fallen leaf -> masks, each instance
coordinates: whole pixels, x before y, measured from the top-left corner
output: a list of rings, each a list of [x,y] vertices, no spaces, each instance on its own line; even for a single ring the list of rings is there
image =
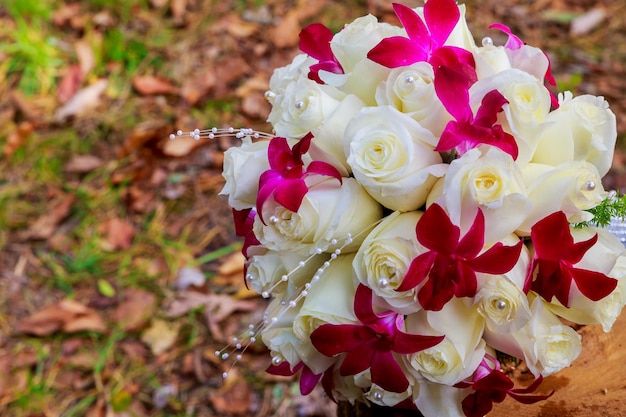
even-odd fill
[[[213,406],[220,415],[248,415],[249,413],[251,398],[251,392],[247,382],[239,373],[235,368],[229,372],[230,374],[229,379],[234,382],[225,384],[223,387],[210,395],[210,400]]]
[[[35,239],[37,240],[50,238],[55,232],[60,222],[68,216],[72,205],[75,199],[75,194],[66,194],[50,204],[50,209],[44,214],[39,217],[28,229],[23,236],[24,239]]]
[[[204,274],[198,268],[188,267],[182,267],[178,272],[178,277],[176,281],[176,288],[179,290],[185,290],[191,286],[201,287],[205,284],[206,278]]]
[[[62,27],[70,24],[72,20],[78,18],[82,13],[82,7],[80,3],[62,3],[62,5],[52,13],[52,23],[56,26]]]
[[[132,130],[125,138],[123,148],[119,151],[119,156],[122,157],[126,156],[147,147],[154,147],[171,133],[171,127],[161,120],[151,119],[140,122],[134,126]]]
[[[153,319],[150,326],[141,335],[141,339],[150,349],[153,355],[157,356],[163,353],[172,347],[176,341],[180,325],[177,323],[169,323],[163,320]]]
[[[146,75],[142,76],[135,76],[132,80],[133,86],[137,92],[143,95],[170,94],[178,94],[179,90],[178,88],[172,85],[170,81],[163,78],[151,75]]]
[[[57,303],[50,305],[28,317],[20,321],[17,326],[17,332],[41,336],[46,336],[54,333],[58,331],[69,333],[91,330],[92,331],[102,332],[106,330],[105,324],[99,313],[73,300],[65,299]]]
[[[104,92],[108,84],[108,80],[102,79],[78,91],[71,99],[55,112],[54,119],[58,122],[63,122],[72,117],[78,117],[97,108],[101,101],[100,98]]]
[[[157,9],[162,8],[166,6],[168,2],[168,0],[149,0],[150,4],[152,7]]]
[[[166,156],[177,157],[181,157],[187,155],[197,148],[206,144],[207,142],[204,140],[196,140],[190,137],[186,136],[180,136],[172,140],[168,138],[168,139],[163,142],[162,151]]]
[[[136,330],[143,327],[152,316],[154,312],[156,304],[156,299],[155,295],[145,290],[133,288],[128,288],[123,291],[123,300],[113,312],[111,316],[112,320],[121,324],[124,330]]]
[[[242,105],[242,113],[249,117],[258,119],[265,120],[269,114],[271,109],[271,106],[262,93],[257,92],[248,95],[243,98]]]
[[[27,141],[34,129],[34,124],[28,121],[22,121],[17,127],[17,128],[10,132],[2,149],[3,153],[6,157],[13,155],[13,153],[26,144]]]
[[[70,160],[64,167],[64,171],[68,173],[77,173],[81,174],[90,172],[102,166],[104,162],[101,158],[91,155],[74,155]]]
[[[82,84],[85,78],[78,64],[74,64],[69,67],[66,71],[59,84],[56,95],[59,102],[61,103],[65,103],[78,91]]]
[[[584,35],[590,32],[600,25],[607,17],[607,13],[605,9],[601,8],[595,8],[590,10],[584,14],[580,16],[575,18],[571,23],[570,30],[570,35],[575,37]]]
[[[243,272],[245,260],[245,256],[240,252],[238,251],[226,257],[221,263],[217,271],[219,275],[231,275],[236,273]]]
[[[217,83],[217,77],[212,68],[209,68],[199,75],[189,79],[184,82],[181,91],[182,98],[190,105],[195,105],[215,87]]]
[[[85,77],[92,71],[95,66],[96,61],[92,47],[87,39],[83,38],[74,43],[74,49],[78,59],[81,74]]]
[[[106,242],[107,244],[105,249],[113,251],[127,249],[131,247],[135,232],[133,225],[129,222],[125,220],[117,218],[112,218],[105,222],[101,227],[106,235]]]
[[[297,46],[299,43],[299,34],[301,30],[298,9],[292,9],[282,19],[279,24],[270,30],[270,38],[275,47],[280,49]]]
[[[166,313],[169,317],[178,317],[183,315],[194,309],[204,307],[204,314],[206,318],[209,329],[216,337],[222,334],[219,327],[219,323],[235,312],[239,311],[248,312],[259,308],[259,304],[255,301],[249,300],[236,300],[227,295],[217,294],[203,294],[191,291],[184,291],[179,293],[175,300],[168,307]]]

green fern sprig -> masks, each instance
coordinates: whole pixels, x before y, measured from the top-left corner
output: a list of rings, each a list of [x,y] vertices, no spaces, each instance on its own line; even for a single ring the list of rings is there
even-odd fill
[[[579,228],[590,226],[605,227],[609,225],[612,218],[617,218],[622,220],[626,219],[626,195],[620,196],[622,197],[612,196],[608,197],[595,207],[587,210],[586,210],[595,216],[589,221],[577,223],[573,226]]]

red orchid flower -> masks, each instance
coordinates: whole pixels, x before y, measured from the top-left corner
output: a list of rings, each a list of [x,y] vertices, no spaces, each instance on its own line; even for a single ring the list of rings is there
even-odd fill
[[[437,95],[448,112],[456,119],[449,122],[443,132],[435,150],[439,152],[445,152],[456,148],[460,155],[481,144],[486,144],[497,147],[511,155],[515,161],[518,155],[518,147],[514,137],[504,131],[501,125],[495,125],[497,118],[497,114],[503,110],[503,105],[509,103],[499,91],[494,90],[485,95],[475,117],[470,106],[469,89],[471,85],[466,79],[448,73],[455,70],[444,67],[439,70],[440,76],[435,76],[434,84]]]
[[[251,209],[237,210],[232,208],[232,212],[235,226],[235,233],[237,236],[244,237],[244,243],[242,249],[243,254],[247,259],[247,252],[249,247],[259,245],[260,244],[253,231],[253,225],[256,212]],[[245,277],[245,270],[244,275]]]
[[[346,353],[339,370],[341,376],[354,375],[370,368],[372,382],[385,390],[393,392],[403,392],[409,387],[409,382],[392,353],[411,354],[435,346],[443,340],[445,336],[428,336],[404,333],[401,329],[404,321],[403,316],[392,311],[376,314],[372,306],[372,290],[360,284],[356,291],[354,305],[355,314],[362,324],[343,324],[339,325],[325,324],[316,329],[311,335],[311,340],[315,348],[324,355],[331,357],[342,353]]]
[[[304,178],[312,174],[316,174],[333,177],[342,183],[341,175],[337,169],[330,164],[322,161],[312,161],[305,170],[302,156],[308,151],[313,135],[309,133],[290,149],[286,139],[281,137],[276,137],[271,140],[268,149],[268,156],[270,169],[262,173],[259,179],[259,189],[256,201],[257,212],[265,225],[262,209],[264,204],[271,195],[276,201],[290,211],[297,212],[308,190]]]
[[[504,246],[500,241],[479,256],[477,255],[483,250],[484,240],[484,215],[479,209],[472,225],[464,237],[460,239],[460,228],[452,223],[443,208],[436,204],[432,204],[417,222],[416,229],[417,241],[430,250],[417,256],[412,262],[403,281],[396,291],[407,291],[426,281],[418,293],[418,300],[425,310],[439,311],[453,297],[473,297],[477,289],[476,272],[495,274],[502,274],[511,270],[518,261],[523,244],[522,239],[515,246]]]
[[[293,376],[301,370],[300,381],[300,391],[302,395],[307,395],[311,393],[324,374],[314,374],[309,367],[302,362],[298,363],[292,370],[288,362],[284,361],[278,365],[272,365],[265,371],[272,375],[289,376]]]
[[[308,78],[320,84],[324,84],[319,75],[319,71],[322,70],[338,74],[343,74],[344,70],[332,51],[330,44],[334,34],[325,26],[319,23],[315,23],[306,27],[301,31],[299,36],[300,40],[300,50],[319,61],[318,63],[311,66]]]
[[[587,240],[575,243],[565,213],[561,211],[552,214],[537,222],[531,229],[531,238],[535,252],[525,284],[525,292],[530,288],[549,302],[554,296],[563,306],[568,307],[570,290],[573,280],[583,295],[594,301],[598,301],[611,293],[617,287],[617,280],[599,272],[574,267],[589,249],[597,243],[598,234]],[[536,279],[532,280],[535,269],[537,269]]]
[[[543,380],[541,375],[536,379],[527,388],[514,388],[514,384],[504,373],[500,371],[499,367],[471,383],[463,382],[455,385],[456,387],[463,388],[471,387],[474,392],[465,397],[461,403],[464,414],[468,417],[482,417],[488,414],[493,408],[493,403],[500,403],[508,396],[523,404],[532,404],[546,399],[553,395],[554,391],[547,395],[528,395],[536,390]]]
[[[517,50],[523,47],[525,44],[519,37],[513,34],[509,27],[501,23],[495,23],[489,26],[489,28],[497,29],[503,32],[509,36],[506,45],[505,43],[505,48],[512,50]],[[548,63],[548,67],[544,76],[549,85],[554,87],[557,85],[556,80],[552,73],[551,65],[550,60],[547,54],[543,52],[547,59]],[[559,107],[558,99],[553,92],[548,89],[551,97],[551,103],[554,109]]]

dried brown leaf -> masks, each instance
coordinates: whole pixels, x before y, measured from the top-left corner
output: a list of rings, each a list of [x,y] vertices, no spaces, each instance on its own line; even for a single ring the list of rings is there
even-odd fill
[[[133,86],[137,92],[143,95],[170,94],[179,94],[179,89],[173,85],[170,81],[164,78],[151,75],[145,75],[143,76],[135,76],[132,80]]]
[[[78,64],[74,64],[69,67],[65,72],[65,74],[60,81],[56,96],[58,101],[63,104],[67,102],[80,88],[83,83],[85,78],[83,72]]]
[[[298,10],[292,8],[276,27],[272,28],[270,34],[270,38],[275,47],[279,49],[298,46],[299,40],[299,34],[301,30]]]
[[[162,150],[165,155],[173,157],[180,157],[185,156],[189,154],[197,148],[206,144],[206,141],[198,140],[194,140],[193,138],[186,136],[180,136],[182,137],[177,137],[173,140],[168,140],[163,142]]]
[[[210,400],[213,406],[217,410],[219,414],[242,415],[248,415],[252,398],[250,388],[244,377],[243,379],[234,368],[230,373],[229,379],[234,382],[225,385],[219,390],[210,396]]]
[[[244,267],[245,257],[241,252],[236,252],[226,257],[221,263],[218,269],[218,275],[231,275],[236,273],[243,272]]]
[[[23,121],[18,125],[16,129],[10,132],[5,143],[2,148],[3,154],[7,157],[13,155],[13,153],[26,144],[27,141],[34,129],[34,125],[28,121]]]
[[[106,241],[108,244],[106,249],[114,251],[127,249],[131,247],[135,232],[133,225],[129,222],[125,220],[117,218],[111,218],[102,225],[103,230],[106,235]]]
[[[72,205],[75,199],[75,195],[71,194],[66,194],[61,197],[52,203],[50,209],[36,220],[25,233],[23,236],[24,239],[46,239],[51,237],[55,232],[60,222],[68,216]]]
[[[82,89],[72,96],[72,98],[60,108],[56,111],[54,117],[57,122],[63,122],[69,118],[74,117],[78,117],[91,111],[98,107],[101,102],[101,97],[105,90],[108,84],[108,80],[102,79]]]
[[[99,313],[73,300],[66,299],[57,303],[50,305],[28,317],[20,321],[17,326],[17,332],[41,336],[46,336],[58,331],[71,333],[88,330],[102,332],[106,330],[106,326]]]
[[[178,323],[169,323],[163,320],[155,319],[151,321],[151,326],[142,332],[141,339],[150,349],[153,355],[157,356],[165,352],[173,346],[177,339],[180,326]]]
[[[95,66],[96,59],[91,45],[88,40],[83,38],[83,39],[77,41],[74,45],[74,49],[78,59],[81,74],[85,77],[92,71]]]
[[[186,102],[191,105],[195,105],[204,97],[211,92],[211,90],[217,85],[217,77],[213,69],[209,67],[204,72],[199,75],[189,79],[184,82],[181,91],[181,95]]]
[[[146,324],[153,314],[156,306],[156,299],[155,295],[145,290],[133,288],[128,288],[123,291],[124,300],[113,312],[111,316],[113,321],[120,323],[124,330],[135,330],[141,328]]]
[[[253,118],[265,120],[269,114],[271,109],[270,105],[267,101],[262,93],[257,92],[245,96],[242,102],[242,112],[247,116]]]
[[[104,162],[101,158],[93,155],[74,155],[70,160],[64,167],[64,171],[70,173],[77,173],[81,174],[90,172],[102,166]]]
[[[62,5],[52,13],[52,21],[54,25],[60,27],[70,25],[73,19],[79,18],[82,14],[82,7],[80,3],[62,3]]]

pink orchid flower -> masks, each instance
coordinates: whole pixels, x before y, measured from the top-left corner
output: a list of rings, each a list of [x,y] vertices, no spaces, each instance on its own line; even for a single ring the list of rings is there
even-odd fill
[[[259,179],[259,189],[256,201],[257,212],[265,225],[263,217],[263,206],[270,196],[274,197],[275,201],[291,211],[297,212],[308,190],[305,178],[312,174],[316,174],[333,177],[342,183],[342,177],[338,170],[330,164],[322,161],[312,161],[305,169],[302,156],[308,151],[313,135],[309,133],[290,149],[286,139],[281,137],[276,137],[271,140],[268,149],[268,156],[270,169],[262,173]]]
[[[314,374],[309,367],[304,364],[304,362],[299,362],[292,370],[288,362],[284,361],[278,365],[272,365],[265,371],[268,373],[273,375],[288,376],[293,376],[301,370],[300,381],[300,391],[302,395],[307,395],[311,393],[324,374]]]
[[[409,387],[409,382],[392,353],[411,354],[435,346],[443,340],[445,336],[428,336],[404,333],[401,329],[404,322],[403,315],[390,311],[379,314],[375,313],[372,306],[372,290],[360,284],[356,291],[354,303],[355,314],[362,324],[342,324],[338,325],[326,324],[319,327],[311,335],[311,340],[315,348],[324,355],[331,357],[342,353],[346,353],[339,369],[341,376],[355,375],[370,368],[372,382],[385,390],[393,392],[403,392]]]
[[[587,240],[575,243],[565,213],[560,211],[551,214],[538,222],[531,228],[531,238],[535,252],[525,284],[525,290],[532,289],[549,302],[554,296],[564,306],[568,308],[571,285],[573,280],[581,293],[593,301],[597,301],[609,295],[617,286],[617,280],[599,272],[574,267],[591,247],[595,245],[598,239],[598,234]],[[537,270],[536,276],[533,282],[533,272]]]
[[[322,70],[338,74],[343,74],[344,70],[332,51],[330,44],[334,34],[325,26],[319,23],[315,23],[306,27],[301,31],[299,36],[300,40],[300,50],[320,62],[311,66],[308,78],[320,84],[324,84],[319,75],[319,71]]]
[[[432,204],[418,221],[416,227],[416,234],[418,242],[430,250],[417,256],[411,263],[403,281],[396,291],[407,291],[426,281],[418,292],[418,300],[425,310],[439,311],[453,297],[473,297],[477,289],[476,272],[495,274],[502,274],[511,270],[518,261],[523,244],[522,239],[515,246],[504,246],[500,241],[479,256],[483,249],[484,241],[484,215],[479,209],[472,225],[463,238],[460,240],[460,228],[452,223],[443,208],[436,204]]]
[[[244,243],[242,249],[243,254],[247,259],[247,252],[249,247],[259,245],[260,244],[253,231],[254,216],[256,216],[256,212],[251,209],[240,210],[232,209],[232,211],[235,227],[235,233],[237,236],[244,237]],[[245,270],[244,275],[245,277]]]
[[[493,408],[493,403],[499,403],[505,400],[507,395],[519,402],[525,404],[532,404],[546,399],[554,394],[554,390],[546,395],[525,395],[532,393],[536,390],[543,380],[541,375],[537,378],[526,388],[514,388],[514,384],[500,369],[500,364],[495,360],[495,368],[491,369],[484,358],[483,361],[475,373],[472,382],[462,382],[455,385],[458,388],[472,388],[474,392],[465,397],[461,403],[464,414],[468,417],[482,417],[488,414]]]

